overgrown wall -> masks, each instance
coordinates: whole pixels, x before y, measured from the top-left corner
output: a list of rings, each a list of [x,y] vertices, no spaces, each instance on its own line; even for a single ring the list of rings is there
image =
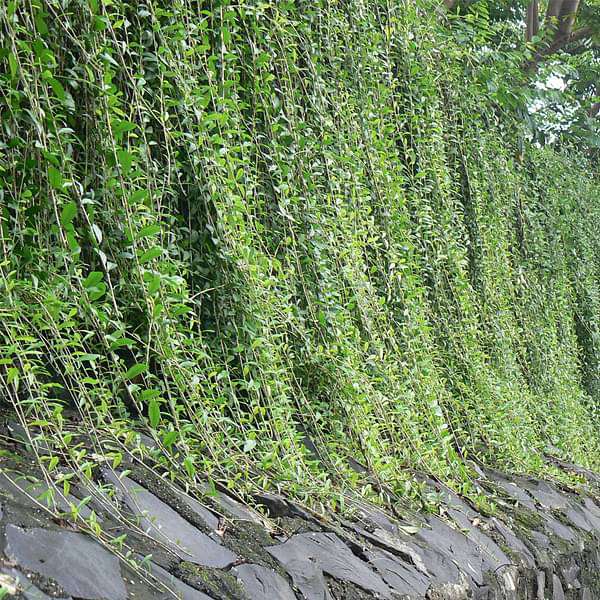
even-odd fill
[[[542,451],[549,443],[574,462],[599,467],[599,185],[597,171],[577,149],[530,148],[518,120],[509,114],[500,75],[495,82],[484,52],[485,28],[465,26],[462,39],[427,3],[375,1],[188,2],[34,1],[1,7],[0,144],[1,262],[0,293],[1,393],[26,421],[39,423],[72,463],[89,469],[96,459],[72,447],[68,426],[74,407],[87,428],[122,436],[133,427],[131,417],[144,420],[166,448],[165,467],[183,460],[189,478],[200,472],[237,486],[277,486],[297,496],[335,498],[342,483],[370,495],[383,485],[402,494],[413,490],[412,470],[422,470],[466,486],[468,457],[520,471],[539,471]]]

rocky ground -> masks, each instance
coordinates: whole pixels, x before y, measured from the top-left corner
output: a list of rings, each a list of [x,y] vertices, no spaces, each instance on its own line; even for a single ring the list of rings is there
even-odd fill
[[[15,425],[5,428],[0,475],[0,580],[5,594],[32,600],[55,598],[106,600],[181,598],[185,600],[229,599],[242,600],[310,600],[386,598],[472,599],[600,599],[600,476],[549,457],[556,466],[577,476],[583,484],[577,495],[553,483],[479,468],[477,483],[495,505],[493,515],[481,515],[466,501],[433,481],[423,480],[443,501],[438,515],[412,515],[405,520],[393,518],[374,506],[352,505],[353,518],[323,518],[277,495],[264,495],[256,499],[265,509],[265,514],[251,510],[222,491],[206,488],[203,498],[193,498],[158,475],[134,454],[116,468],[99,469],[86,485],[73,481],[68,495],[50,494],[31,456],[32,444],[17,441],[24,433]],[[93,510],[97,518],[100,543],[86,533]],[[70,518],[71,506],[80,504],[79,515],[88,521]],[[152,446],[152,441],[142,435],[135,443]]]

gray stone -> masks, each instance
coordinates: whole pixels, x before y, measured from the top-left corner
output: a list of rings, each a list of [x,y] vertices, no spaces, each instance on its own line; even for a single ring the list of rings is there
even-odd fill
[[[536,579],[536,596],[537,600],[545,600],[546,596],[545,594],[546,580],[546,576],[544,571],[538,571]]]
[[[495,528],[504,538],[508,547],[516,553],[521,559],[526,567],[533,569],[536,565],[534,557],[522,540],[518,538],[510,528],[504,523],[496,518],[492,518],[491,521]]]
[[[462,533],[451,527],[437,517],[431,517],[427,519],[430,527],[422,529],[416,536],[422,540],[426,545],[444,553],[449,558],[456,563],[465,574],[479,585],[484,584],[484,571],[494,570],[498,565],[487,556],[481,553],[477,546]]]
[[[533,482],[528,480],[520,480],[520,486],[529,492],[544,508],[565,510],[569,505],[568,497],[564,494],[561,493],[555,488],[543,481],[537,481]]]
[[[1,583],[8,589],[13,586],[19,591],[25,600],[73,600],[70,598],[62,598],[52,597],[46,594],[32,583],[27,576],[16,569],[12,568],[2,568],[0,571],[4,576],[8,578],[8,582],[4,577]]]
[[[219,525],[219,521],[218,517],[205,506],[197,500],[182,492],[179,495],[181,499],[200,519],[208,528],[214,531],[218,529]]]
[[[238,556],[193,526],[173,509],[143,487],[127,477],[119,477],[113,472],[109,470],[104,470],[104,477],[113,484],[131,511],[141,517],[141,526],[149,536],[166,545],[181,559],[204,566],[222,568],[226,567],[238,560]]]
[[[530,533],[531,539],[536,542],[537,547],[544,549],[548,549],[551,545],[550,540],[546,535],[533,529]]]
[[[545,523],[547,531],[568,542],[575,542],[578,538],[572,528],[562,523],[554,517],[546,513],[541,512],[539,513]]]
[[[431,583],[430,578],[417,570],[413,565],[402,562],[399,558],[390,553],[383,550],[366,551],[366,556],[369,562],[381,576],[384,581],[395,591],[407,595],[415,595],[424,596]]]
[[[553,591],[552,589],[553,594],[552,599],[555,600],[565,600],[565,596],[561,582],[559,578],[556,574],[553,574],[552,582]]]
[[[289,585],[284,578],[273,570],[263,566],[254,564],[244,564],[232,569],[233,572],[243,586],[245,591],[251,600],[263,600],[271,598],[279,600],[296,600],[296,596]]]
[[[25,428],[19,422],[13,421],[8,424],[8,428],[15,440],[33,448],[35,448],[36,452],[41,455],[49,455],[53,452],[53,448],[39,431],[29,430]]]
[[[38,480],[34,481],[16,473],[2,472],[0,475],[0,488],[7,492],[17,502],[33,508],[45,507],[67,513],[71,513],[71,504],[78,506],[81,501],[77,498],[70,494],[66,496],[58,489],[54,488],[51,497],[48,495],[49,487],[44,483]],[[88,506],[84,505],[79,510],[79,514],[84,518],[88,518],[92,512]]]
[[[514,500],[531,510],[536,511],[535,503],[531,496],[526,491],[522,489],[515,483],[505,478],[503,475],[496,471],[491,469],[485,469],[485,473],[492,482]]]
[[[350,550],[335,534],[320,532],[294,535],[285,543],[275,546],[267,547],[266,550],[280,562],[291,576],[295,584],[307,598],[327,598],[323,580],[319,575],[319,571],[324,572],[337,579],[350,582],[368,591],[378,594],[383,598],[391,598],[391,591],[379,575],[372,571],[366,563],[356,557]]]
[[[502,597],[508,600],[517,600],[517,593],[519,578],[519,569],[514,565],[504,565],[494,573],[503,593]]]
[[[592,532],[595,528],[593,524],[583,510],[579,507],[575,506],[571,506],[566,510],[565,515],[568,520],[574,525],[578,528],[588,532]]]
[[[385,547],[401,557],[405,563],[414,565],[417,570],[432,582],[441,583],[458,583],[460,579],[460,573],[451,556],[441,551],[435,544],[432,546],[418,539],[415,534],[410,536],[402,533],[398,527],[394,526],[391,533],[389,529],[376,528],[372,533],[359,527],[352,527],[355,532],[380,547]]]
[[[451,509],[447,511],[465,534],[467,538],[481,554],[487,557],[487,561],[493,566],[492,569],[495,570],[501,566],[511,564],[510,560],[498,545],[478,526],[474,524],[478,522],[482,525],[486,524],[484,518],[471,510],[467,514],[462,510]]]
[[[203,484],[203,492],[214,499],[215,503],[229,516],[236,520],[253,522],[265,526],[266,522],[260,515],[229,496],[221,491],[212,489],[208,484]]]
[[[569,589],[577,589],[581,588],[581,584],[578,578],[580,574],[581,570],[579,566],[571,559],[570,565],[562,569],[562,573],[566,584]]]
[[[145,568],[145,570],[172,591],[175,592],[180,600],[213,600],[211,597],[196,589],[186,584],[155,563],[150,563],[149,568]],[[173,600],[172,594],[165,591],[163,598],[166,600]]]
[[[467,600],[470,594],[470,586],[468,581],[463,577],[460,582],[455,583],[434,584],[428,589],[425,598],[428,600]]]
[[[585,520],[584,526],[582,528],[589,532],[596,531],[600,531],[600,510],[597,506],[591,499],[586,497],[584,500],[583,504],[574,504],[572,508],[568,511],[566,516],[577,525],[573,518],[573,513],[580,513]]]
[[[375,529],[372,533],[358,527],[353,527],[354,531],[379,546],[384,546],[405,558],[409,562],[416,567],[416,569],[428,577],[430,574],[426,566],[422,556],[416,548],[414,544],[407,543],[399,535],[394,535],[383,529]]]
[[[484,586],[476,588],[472,591],[472,597],[471,595],[472,600],[489,600],[490,596],[490,590],[489,586]]]
[[[267,508],[271,517],[293,516],[297,516],[308,521],[314,520],[313,519],[312,515],[306,510],[295,502],[288,500],[279,494],[263,492],[255,494],[254,499]]]
[[[378,507],[375,507],[361,503],[357,503],[350,501],[349,504],[352,504],[355,511],[357,520],[362,524],[367,525],[373,525],[386,531],[394,534],[398,532],[398,527],[396,522],[390,519],[388,515]]]
[[[93,600],[125,600],[127,595],[118,560],[101,546],[83,534],[65,531],[56,531],[36,528],[25,530],[13,525],[7,525],[5,532],[6,542],[5,553],[7,557],[23,568],[55,580],[59,586],[69,594],[78,598]]]

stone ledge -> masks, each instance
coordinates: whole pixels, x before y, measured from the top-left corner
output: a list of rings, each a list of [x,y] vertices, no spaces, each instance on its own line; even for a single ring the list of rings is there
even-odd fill
[[[551,457],[554,464],[587,480],[589,491],[578,495],[551,482],[505,474],[491,469],[479,469],[478,487],[493,498],[498,511],[492,517],[479,514],[469,502],[432,480],[422,482],[442,499],[440,515],[418,515],[409,523],[395,519],[374,505],[354,504],[354,520],[324,519],[282,497],[267,493],[257,497],[270,513],[270,520],[223,493],[193,499],[137,461],[126,461],[127,474],[107,468],[95,473],[95,482],[74,482],[69,495],[54,492],[54,510],[46,508],[47,488],[25,446],[16,443],[10,448],[21,460],[4,458],[0,464],[0,584],[17,597],[39,600],[58,598],[109,600],[177,598],[188,600],[338,599],[518,600],[600,600],[600,504],[597,500],[598,475]],[[103,531],[122,541],[120,546],[101,535],[100,542],[85,533],[84,521],[72,522],[64,512],[87,496],[81,515],[88,518],[93,510]],[[112,484],[115,494],[107,494],[107,484]]]

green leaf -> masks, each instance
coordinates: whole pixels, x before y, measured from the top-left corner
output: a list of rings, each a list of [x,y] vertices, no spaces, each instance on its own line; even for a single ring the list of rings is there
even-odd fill
[[[190,478],[194,478],[196,473],[195,465],[194,464],[194,460],[192,456],[188,456],[184,459],[183,464],[187,473]]]
[[[145,402],[156,398],[160,396],[161,392],[157,389],[144,389],[140,394],[140,396],[141,400]]]
[[[61,225],[66,228],[72,226],[72,222],[77,213],[77,205],[73,202],[69,202],[63,206],[60,219]]]
[[[143,363],[139,363],[134,365],[128,369],[124,375],[124,380],[130,380],[143,373],[148,370],[148,365]]]
[[[9,69],[10,67],[11,78],[15,78],[17,74],[18,70],[18,64],[15,56],[12,52],[8,54]]]
[[[66,93],[64,88],[61,83],[57,80],[51,76],[48,80],[53,91],[59,100],[64,101],[66,97]]]
[[[103,277],[103,273],[100,271],[92,271],[86,278],[83,282],[83,286],[87,289],[92,288],[98,285],[102,281]]]
[[[125,346],[130,347],[134,345],[135,345],[135,340],[125,337],[123,337],[116,340],[110,345],[110,349],[112,350]]]
[[[151,427],[155,429],[157,428],[160,422],[161,416],[159,403],[156,399],[152,399],[149,403],[148,408],[148,415]]]
[[[35,22],[38,33],[42,36],[44,36],[48,34],[48,27],[45,21],[44,17],[41,13],[37,13],[35,16]]]
[[[148,284],[148,292],[150,295],[154,295],[158,290],[160,288],[161,280],[160,276],[156,275],[155,275],[149,279]]]
[[[158,225],[150,225],[143,228],[139,231],[137,236],[138,238],[139,239],[152,236],[155,235],[161,231],[161,227]]]
[[[143,201],[147,198],[149,194],[148,190],[144,189],[134,191],[131,195],[128,202],[130,205],[137,204]]]
[[[139,259],[140,263],[144,264],[156,258],[162,254],[163,249],[159,247],[153,247],[148,250],[141,255]]]
[[[174,431],[168,431],[163,437],[163,442],[164,446],[168,449],[170,449],[175,441],[177,440],[178,436],[178,432]]]
[[[79,362],[89,362],[93,363],[103,357],[99,354],[91,353],[83,353],[85,354],[78,355],[75,359]]]
[[[105,295],[107,288],[105,283],[101,282],[95,287],[88,290],[88,292],[91,302],[99,299]]]
[[[118,150],[117,155],[118,159],[123,172],[126,176],[130,172],[133,162],[133,158],[134,158],[133,154],[125,150]]]
[[[58,190],[62,190],[64,185],[64,179],[62,175],[58,169],[51,165],[48,165],[48,179],[50,184],[53,188]]]

